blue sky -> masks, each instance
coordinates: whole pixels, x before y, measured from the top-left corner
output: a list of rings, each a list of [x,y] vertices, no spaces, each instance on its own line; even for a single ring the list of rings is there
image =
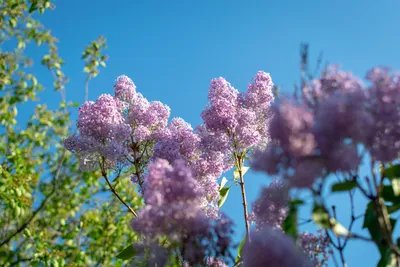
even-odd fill
[[[107,38],[109,58],[106,69],[102,69],[100,75],[90,83],[89,99],[94,100],[102,93],[112,93],[114,80],[121,73],[131,77],[137,86],[137,90],[150,100],[159,100],[169,105],[173,116],[182,117],[194,126],[201,123],[200,113],[206,105],[209,82],[214,77],[224,77],[242,92],[258,70],[264,70],[271,73],[274,82],[285,92],[290,92],[299,77],[299,46],[301,42],[309,42],[311,51],[311,60],[315,61],[321,50],[326,61],[336,63],[362,77],[371,66],[386,65],[399,69],[400,62],[398,25],[400,25],[400,2],[395,0],[378,1],[364,0],[308,1],[282,0],[278,1],[188,0],[184,1],[92,0],[56,1],[56,10],[45,14],[42,21],[60,41],[59,52],[66,62],[64,70],[71,80],[67,88],[67,99],[83,103],[85,75],[82,71],[83,63],[80,58],[83,47],[98,36],[103,35]],[[378,252],[373,246],[354,242],[345,253],[349,266],[375,266],[378,259]],[[239,186],[232,191],[223,209],[235,220],[239,240],[243,234],[244,228]],[[256,198],[262,184],[267,184],[271,180],[264,175],[251,172],[246,176],[250,203]],[[341,208],[343,217],[349,211],[343,196],[335,196],[331,201]],[[54,107],[59,99],[58,94],[41,94],[41,100]],[[38,73],[45,85],[51,87],[49,74],[44,71]],[[357,206],[361,208],[364,201],[357,197]]]

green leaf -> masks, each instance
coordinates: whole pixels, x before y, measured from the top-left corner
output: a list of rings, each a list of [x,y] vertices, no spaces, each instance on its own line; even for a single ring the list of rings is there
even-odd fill
[[[234,179],[239,179],[240,177],[238,168],[235,168],[234,171]],[[245,166],[243,166],[242,169],[242,175],[243,177],[250,168]]]
[[[314,206],[312,216],[313,221],[318,225],[325,229],[330,228],[329,215],[327,211],[321,206],[317,204],[314,204]]]
[[[241,242],[238,247],[238,252],[235,262],[239,262],[242,257],[242,252],[243,246],[246,240],[246,236],[244,236]]]
[[[387,177],[391,182],[393,190],[395,196],[400,196],[400,164],[396,164],[398,165],[392,165],[387,168],[383,171],[383,177]]]
[[[226,187],[222,188],[219,192],[220,192],[220,198],[218,202],[218,207],[221,208],[226,200],[228,196],[230,188],[231,187]]]
[[[29,9],[29,13],[33,13],[36,9],[37,10],[38,7],[37,2],[33,2]]]
[[[225,186],[228,181],[224,176],[221,181],[221,182],[219,190],[220,190]]]
[[[382,245],[382,241],[383,239],[377,215],[375,211],[374,204],[372,201],[368,203],[365,213],[364,220],[362,228],[367,228],[370,234],[372,240],[375,242],[381,253],[383,256],[387,248],[383,246]],[[389,218],[389,220],[393,230],[397,221],[395,219]]]
[[[133,246],[134,245],[129,245],[119,253],[116,257],[119,259],[125,260],[129,260],[130,259],[136,255],[136,251]]]
[[[383,176],[389,178],[389,179],[396,178],[400,178],[400,164],[395,164],[397,165],[392,165],[387,168],[383,171]]]
[[[298,206],[304,203],[303,202],[302,200],[299,200],[295,199],[297,200],[292,200],[289,204],[289,211],[287,216],[284,221],[282,226],[284,231],[287,235],[291,236],[296,240],[298,236],[298,228],[297,230],[298,224]]]
[[[237,178],[238,180],[240,176],[237,168],[235,168],[233,172],[234,176],[235,181]]]
[[[386,249],[382,255],[382,256],[377,266],[378,267],[396,267],[397,265],[396,256],[390,251],[392,250]]]
[[[242,175],[245,175],[250,168],[245,166],[243,166],[242,169]]]
[[[351,181],[340,182],[333,185],[331,189],[332,192],[347,191],[349,191],[354,188],[357,187],[358,184],[357,181],[353,180]]]
[[[385,201],[388,201],[394,203],[400,203],[400,197],[396,196],[394,192],[393,187],[391,186],[385,185],[387,186],[383,186],[381,193],[381,195]]]

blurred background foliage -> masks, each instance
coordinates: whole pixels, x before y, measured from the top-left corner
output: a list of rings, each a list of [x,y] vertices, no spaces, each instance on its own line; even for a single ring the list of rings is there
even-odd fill
[[[60,56],[57,47],[58,41],[46,27],[40,23],[40,15],[55,8],[55,4],[48,0],[0,0],[0,266],[121,266],[127,263],[114,257],[128,244],[138,238],[129,226],[132,216],[109,191],[99,172],[86,173],[79,171],[79,163],[62,145],[63,138],[75,130],[70,121],[70,114],[79,104],[67,102],[65,93],[68,87],[68,79],[62,68],[64,62]],[[88,74],[85,86],[86,96],[90,80],[99,74],[99,67],[105,67],[106,56],[102,51],[106,46],[105,37],[100,37],[87,45],[82,55],[85,64],[84,71]],[[126,175],[122,174],[114,184],[115,188],[125,200],[136,210],[142,201]],[[45,68],[51,73],[54,82],[52,86],[43,86],[34,73],[35,68]],[[39,98],[42,93],[60,94],[59,108],[51,110]],[[36,56],[44,51],[41,62],[35,62],[25,53],[28,47]],[[18,118],[18,110],[25,112],[31,111],[27,120]]]

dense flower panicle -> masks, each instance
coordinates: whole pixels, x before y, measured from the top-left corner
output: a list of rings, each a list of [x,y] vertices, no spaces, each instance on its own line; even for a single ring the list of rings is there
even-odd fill
[[[396,73],[392,74],[388,68],[374,68],[367,73],[367,78],[372,84],[370,90],[369,107],[372,112],[372,115],[374,119],[373,132],[373,140],[370,145],[370,149],[373,160],[378,160],[386,162],[392,161],[398,157],[400,152],[400,74]]]
[[[270,185],[262,190],[260,197],[252,204],[253,211],[252,218],[256,223],[257,230],[260,230],[267,226],[274,228],[281,229],[282,224],[286,217],[288,213],[288,193],[286,185],[282,181],[277,179],[273,179]]]
[[[310,84],[306,84],[302,89],[303,95],[302,93],[303,99],[308,105],[312,106],[316,106],[321,100],[329,98],[332,95],[336,93],[357,93],[363,90],[364,86],[363,82],[352,74],[352,73],[339,70],[339,66],[332,65],[327,67],[325,71],[322,75],[320,79],[314,79]]]
[[[327,266],[329,257],[333,253],[330,247],[330,243],[329,238],[324,233],[321,229],[316,236],[312,233],[304,232],[299,234],[300,245],[303,250],[312,262],[314,267],[320,267]]]
[[[187,166],[185,161],[181,160],[176,161],[171,164],[166,160],[162,159],[156,159],[148,166],[148,173],[145,179],[144,196],[146,206],[138,212],[139,218],[132,220],[132,226],[135,231],[145,234],[149,241],[151,241],[165,235],[167,235],[169,241],[180,241],[185,247],[184,259],[194,262],[202,261],[206,255],[211,255],[211,251],[215,251],[220,255],[224,255],[227,251],[230,241],[231,227],[226,219],[215,222],[206,217],[204,213],[201,209],[201,203],[202,189],[192,175],[190,168]]]
[[[400,75],[391,73],[388,68],[374,68],[366,76],[372,85],[366,86],[357,78],[349,72],[340,71],[336,68],[329,68],[319,80],[315,80],[303,88],[303,103],[296,103],[289,101],[283,101],[272,107],[273,113],[273,118],[270,125],[270,144],[263,153],[259,153],[253,165],[256,169],[265,171],[270,174],[280,174],[288,180],[290,185],[294,187],[310,187],[316,179],[337,172],[347,172],[356,170],[362,160],[360,152],[361,148],[370,154],[372,161],[390,162],[396,159],[400,154]]]
[[[314,124],[314,114],[306,106],[288,101],[283,101],[273,105],[273,118],[270,125],[270,135],[272,139],[279,141],[280,146],[287,152],[295,156],[307,156],[312,154],[317,144],[314,136],[312,132]]]
[[[126,75],[122,75],[118,77],[117,78],[114,87],[114,93],[115,97],[122,101],[125,101],[129,103],[132,103],[135,97],[136,93],[136,87],[132,80],[127,76]]]
[[[124,146],[124,142],[128,141],[131,131],[130,126],[125,123],[120,105],[119,100],[109,95],[103,94],[95,102],[89,101],[85,102],[79,110],[78,116],[77,127],[79,131],[79,135],[75,135],[71,136],[64,141],[64,144],[67,149],[77,154],[80,160],[80,167],[82,170],[89,171],[99,168],[99,160],[100,156],[106,158],[106,163],[104,167],[111,168],[126,155],[127,152]]]
[[[156,144],[154,150],[153,158],[161,158],[166,159],[171,162],[177,159],[184,159],[189,162],[196,156],[198,146],[200,142],[200,139],[197,134],[194,133],[192,127],[186,122],[180,118],[175,118],[171,120],[168,126],[163,133],[158,139]]]
[[[297,163],[293,164],[295,166],[287,170],[289,171],[285,173],[284,178],[289,181],[289,185],[292,187],[303,188],[310,188],[318,178],[322,177],[324,170],[325,164],[319,159],[315,160],[311,158],[309,159],[305,158],[307,159],[303,159]]]
[[[289,101],[282,101],[272,106],[274,116],[271,122],[271,141],[264,151],[255,153],[255,160],[251,163],[255,170],[261,170],[273,175],[279,174],[286,178],[291,186],[300,187],[308,187],[312,185],[315,180],[321,176],[323,169],[323,165],[321,161],[314,161],[317,145],[316,139],[313,132],[314,126],[314,116],[307,106]]]
[[[131,125],[139,125],[143,124],[147,126],[147,120],[148,122],[147,116],[147,112],[150,106],[150,105],[149,101],[142,95],[143,94],[137,93],[132,106],[129,107],[127,122]]]
[[[315,110],[316,116],[316,126],[314,131],[318,142],[321,153],[327,153],[336,147],[337,143],[338,143],[345,139],[350,139],[355,143],[367,143],[371,135],[370,129],[372,128],[374,123],[371,114],[366,109],[366,102],[367,100],[364,92],[358,92],[354,93],[339,93],[332,95],[328,99],[321,101]]]
[[[348,144],[344,143],[338,143],[330,152],[327,156],[326,167],[329,172],[337,172],[335,171],[344,172],[354,170],[358,167],[361,162],[361,157],[358,152],[357,145],[352,143]]]
[[[209,175],[220,176],[222,171],[226,171],[234,166],[235,160],[234,155],[244,155],[255,150],[256,147],[264,147],[269,140],[268,125],[271,117],[270,106],[273,99],[272,89],[273,85],[270,75],[267,73],[259,71],[248,88],[248,92],[241,94],[235,89],[223,78],[212,79],[208,96],[209,102],[202,114],[204,124],[197,127],[196,130],[200,139],[200,160],[207,160],[207,164],[195,164],[195,172],[205,176]],[[206,173],[206,169],[211,170]]]
[[[85,102],[79,110],[78,116],[77,127],[80,133],[67,138],[64,143],[67,149],[77,154],[81,164],[81,169],[86,170],[94,170],[101,166],[106,168],[113,168],[119,166],[124,166],[129,162],[136,162],[135,166],[138,171],[136,173],[143,173],[152,153],[154,144],[156,139],[163,135],[170,115],[170,108],[158,101],[150,102],[139,93],[136,92],[136,86],[130,78],[124,75],[120,75],[116,80],[114,87],[115,96],[104,94],[99,97],[95,102],[91,101]],[[142,181],[137,177],[132,178],[138,181],[141,185]],[[100,161],[104,161],[104,164],[100,165]]]
[[[154,140],[162,135],[167,125],[170,114],[170,108],[158,101],[150,102],[139,93],[137,93],[132,105],[129,108],[127,117],[127,121],[132,127],[134,132],[134,136],[138,136],[141,140],[139,141],[150,140]],[[145,132],[149,134],[144,135]],[[147,127],[147,130],[143,129]]]
[[[268,139],[268,123],[271,117],[270,110],[270,105],[274,99],[272,91],[273,83],[269,74],[261,71],[259,71],[254,78],[252,83],[248,85],[248,92],[239,94],[224,78],[212,79],[209,91],[209,104],[202,114],[203,119],[207,130],[219,135],[228,135],[224,138],[229,140],[228,146],[232,148],[234,142],[238,149],[245,151],[246,149],[260,144],[265,145]]]
[[[180,153],[180,146],[176,139],[172,136],[168,130],[163,133],[162,137],[158,138],[158,139],[154,147],[154,151],[151,159],[155,159],[159,158],[169,160],[167,161],[172,162],[177,159],[184,159]]]
[[[171,165],[167,160],[161,159],[155,159],[148,167],[148,173],[145,178],[144,193],[143,195],[146,205],[139,213],[141,219],[135,220],[131,223],[134,229],[153,236],[158,235],[175,233],[177,225],[184,223],[198,217],[200,210],[199,208],[200,204],[201,189],[192,176],[190,169],[186,166],[185,162],[180,160],[176,161]],[[185,227],[190,227],[190,225],[185,225]]]
[[[215,150],[214,144],[218,144],[219,140],[218,139],[205,137],[212,143],[205,144],[204,134],[209,134],[205,131],[199,131],[202,127],[197,127],[195,132],[187,122],[180,118],[174,118],[168,126],[162,137],[158,139],[158,141],[155,146],[153,158],[164,158],[171,162],[177,159],[182,159],[186,160],[194,175],[201,184],[202,178],[206,180],[205,184],[209,184],[211,179],[215,180],[221,175],[224,170],[225,165],[225,156],[222,152]]]
[[[232,87],[224,78],[212,79],[208,97],[210,102],[206,109],[203,111],[202,116],[203,119],[208,128],[215,131],[228,129],[230,130],[234,130],[237,124],[236,119],[234,115],[236,112],[238,94],[239,94],[237,90]]]
[[[251,235],[251,242],[246,241],[243,247],[243,266],[246,267],[262,266],[275,267],[311,267],[312,265],[299,247],[297,247],[294,241],[291,237],[285,236],[281,231],[266,227],[262,231],[252,232]]]
[[[274,85],[271,78],[270,74],[262,71],[258,71],[251,84],[248,85],[248,90],[244,96],[244,105],[254,110],[266,111],[269,107],[271,103],[274,99],[273,90]]]
[[[228,267],[228,266],[223,260],[215,258],[216,257],[211,257],[207,258],[206,262],[206,266],[209,267]]]
[[[180,145],[180,152],[184,157],[190,161],[194,157],[197,152],[198,147],[200,142],[200,138],[197,134],[193,132],[193,129],[190,124],[186,122],[181,118],[172,119],[168,128],[172,136],[174,136],[177,141]]]
[[[85,102],[79,110],[78,117],[77,126],[81,135],[90,136],[100,141],[114,140],[112,139],[123,141],[129,138],[131,129],[125,122],[118,104],[119,100],[111,96],[112,95],[103,94],[94,102],[91,101]]]
[[[173,118],[161,137],[158,138],[154,148],[153,159],[161,158],[173,162],[178,159],[186,161],[187,164],[190,168],[196,180],[203,189],[203,195],[200,197],[203,209],[209,217],[218,217],[218,211],[215,207],[219,198],[219,187],[217,180],[222,173],[224,165],[224,156],[221,152],[213,151],[207,151],[201,144],[201,138],[198,133],[194,132],[191,126],[181,118]]]
[[[235,130],[235,140],[237,143],[237,148],[244,151],[248,148],[257,145],[261,141],[262,137],[258,129],[258,125],[256,113],[252,110],[247,109],[242,107],[237,109],[237,116],[236,114],[238,124]]]
[[[199,198],[202,194],[202,190],[192,175],[191,170],[189,169],[184,161],[180,160],[175,161],[171,166],[168,161],[161,159],[157,159],[150,164],[148,168],[148,173],[145,179],[144,199],[147,205],[170,205],[173,203],[194,203],[199,204]]]
[[[240,102],[248,109],[254,112],[256,116],[256,120],[252,123],[253,127],[255,126],[257,130],[260,140],[257,141],[257,148],[265,148],[269,140],[269,124],[272,117],[271,105],[274,100],[273,88],[274,86],[270,74],[262,71],[259,71],[253,79],[252,83],[248,85],[248,91],[241,94],[241,98]]]
[[[132,135],[134,139],[138,142],[143,142],[151,138],[151,132],[149,128],[143,125],[137,125],[139,126],[135,127],[133,135]]]

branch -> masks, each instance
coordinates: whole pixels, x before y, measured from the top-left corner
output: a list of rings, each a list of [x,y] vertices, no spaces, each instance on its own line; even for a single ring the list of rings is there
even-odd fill
[[[85,102],[88,101],[89,86],[89,82],[91,78],[91,74],[88,74],[87,78],[85,82]]]
[[[243,207],[245,223],[247,237],[250,242],[250,229],[248,217],[247,204],[245,188],[245,184],[242,171],[242,160],[241,156],[237,156],[237,163],[240,180],[241,192],[242,193]]]
[[[112,185],[107,176],[104,166],[102,166],[101,165],[102,174],[106,181],[110,189],[113,193],[126,208],[136,217],[138,217],[137,213],[123,200],[115,190]],[[104,165],[104,157],[102,160]]]

